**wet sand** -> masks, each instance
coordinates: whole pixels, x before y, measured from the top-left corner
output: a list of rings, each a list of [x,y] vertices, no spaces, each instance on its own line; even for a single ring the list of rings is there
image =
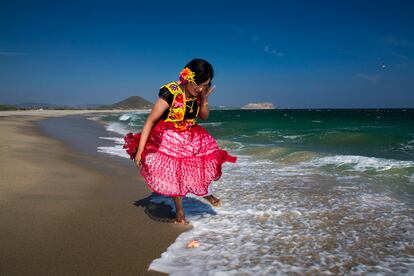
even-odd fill
[[[181,226],[155,221],[148,216],[144,209],[135,205],[135,201],[144,201],[151,193],[133,165],[129,160],[97,153],[94,144],[98,142],[98,134],[104,131],[103,127],[96,123],[79,117],[42,120],[55,114],[23,116],[12,114],[0,116],[0,244],[0,275],[156,275],[160,273],[146,270],[153,259],[158,258],[175,239],[185,229]],[[72,114],[68,112],[57,116]]]

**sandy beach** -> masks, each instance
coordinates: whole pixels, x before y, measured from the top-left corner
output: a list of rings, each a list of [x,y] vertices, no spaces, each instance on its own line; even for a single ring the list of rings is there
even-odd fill
[[[92,127],[79,124],[77,129],[86,129],[78,133],[83,145],[74,148],[75,140],[70,143],[53,138],[45,132],[53,133],[53,124],[46,125],[38,123],[48,117],[70,115],[92,112],[66,111],[12,111],[0,113],[0,171],[1,178],[0,187],[0,275],[155,275],[159,273],[146,270],[153,259],[158,258],[184,229],[179,226],[152,220],[143,209],[133,204],[150,196],[150,191],[129,160],[96,153],[96,147],[82,152],[82,147],[88,148],[88,131],[104,131],[103,127],[95,122],[89,121]],[[58,129],[73,134],[73,125],[70,130]],[[79,122],[88,121],[80,117]]]

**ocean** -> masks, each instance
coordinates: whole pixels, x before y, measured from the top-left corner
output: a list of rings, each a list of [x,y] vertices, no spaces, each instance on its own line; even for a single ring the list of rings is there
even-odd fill
[[[224,202],[222,207],[213,209],[201,199],[189,198],[184,199],[184,207],[193,228],[179,236],[175,242],[157,259],[151,263],[150,269],[177,275],[222,275],[335,274],[414,274],[414,109],[303,109],[299,110],[213,110],[206,122],[199,121],[217,140],[221,147],[239,158],[236,164],[226,163],[223,167],[223,175],[219,181],[213,183],[214,193]],[[122,147],[123,135],[129,132],[138,132],[144,124],[148,111],[99,116],[99,120],[105,123],[109,135],[100,139],[113,141],[113,145],[99,146],[97,151],[128,158]],[[172,199],[160,196],[152,200],[173,206]],[[187,249],[185,244],[194,239],[200,242],[199,248]]]

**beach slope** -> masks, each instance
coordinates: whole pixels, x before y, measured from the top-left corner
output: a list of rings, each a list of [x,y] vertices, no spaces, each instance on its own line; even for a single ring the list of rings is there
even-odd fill
[[[38,116],[0,116],[0,226],[0,275],[154,275],[159,273],[147,271],[150,262],[165,251],[183,229],[174,225],[153,221],[139,208],[133,203],[148,196],[150,192],[132,165],[123,167],[119,163],[104,155],[97,157],[77,152],[61,141],[44,136],[35,123],[42,118]],[[84,166],[85,162],[96,165]]]

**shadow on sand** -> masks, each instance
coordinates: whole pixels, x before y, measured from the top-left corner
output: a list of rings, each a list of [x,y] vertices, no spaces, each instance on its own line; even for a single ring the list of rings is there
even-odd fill
[[[175,220],[175,209],[173,201],[171,197],[164,196],[153,193],[151,195],[145,198],[138,200],[134,203],[135,206],[144,208],[144,212],[153,220],[168,223],[173,223]],[[183,207],[187,218],[193,218],[197,216],[210,215],[215,215],[216,213],[212,207],[201,199],[194,197],[184,197],[183,200]]]

